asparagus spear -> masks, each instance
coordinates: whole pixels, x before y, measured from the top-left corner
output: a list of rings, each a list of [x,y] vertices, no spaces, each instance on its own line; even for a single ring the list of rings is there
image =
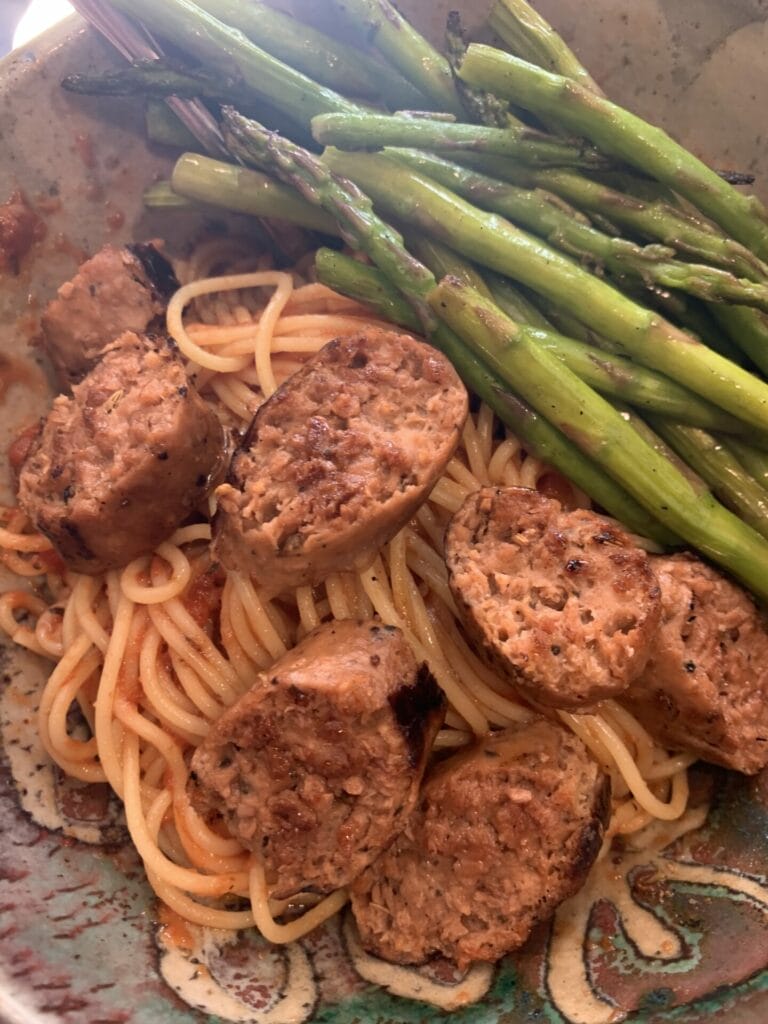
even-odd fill
[[[604,396],[615,398],[630,405],[684,424],[736,434],[748,433],[749,429],[740,421],[700,398],[668,378],[620,356],[601,352],[588,345],[555,332],[518,324],[520,334],[554,355],[582,380]]]
[[[198,140],[170,107],[164,101],[157,99],[148,99],[145,115],[145,126],[148,140],[158,145],[168,146],[179,149],[190,149],[199,147]]]
[[[372,198],[381,212],[433,235],[480,265],[494,269],[542,294],[620,347],[639,362],[663,373],[741,419],[765,430],[768,426],[768,386],[664,320],[660,315],[640,306],[603,281],[580,268],[568,258],[494,214],[484,213],[435,183],[385,156],[327,150],[323,159],[331,169],[350,178]]]
[[[677,539],[650,517],[645,510],[559,431],[516,395],[478,359],[472,355],[453,332],[443,325],[436,325],[431,339],[457,367],[466,385],[491,408],[500,420],[519,437],[529,452],[557,469],[603,508],[634,532],[652,539],[663,546],[677,543]],[[316,253],[315,264],[319,281],[335,290],[366,303],[381,317],[411,330],[418,331],[420,326],[417,316],[398,290],[381,271],[332,250],[322,249]]]
[[[166,209],[191,210],[195,208],[194,202],[179,195],[173,190],[169,180],[162,180],[149,186],[143,193],[143,202],[145,207],[153,209]]]
[[[657,288],[636,288],[632,284],[628,287],[625,280],[623,287],[628,294],[642,304],[646,304],[662,313],[669,320],[679,326],[698,340],[738,365],[745,366],[744,353],[734,345],[718,324],[710,312],[721,307],[715,304],[707,305],[689,296]]]
[[[484,152],[512,157],[526,165],[598,167],[604,164],[604,158],[588,147],[576,142],[557,139],[530,127],[513,125],[505,129],[425,119],[414,119],[362,113],[318,116],[312,122],[313,135],[322,145],[336,145],[346,149],[377,149],[388,145],[431,149],[441,152]]]
[[[405,244],[408,250],[422,262],[432,273],[438,279],[449,274],[456,277],[477,290],[487,298],[491,298],[491,292],[483,277],[476,268],[453,250],[432,239],[420,234],[411,236],[405,233]]]
[[[764,537],[768,538],[768,492],[751,476],[738,459],[727,447],[705,430],[674,423],[655,417],[650,417],[650,424],[684,460],[692,468],[709,484],[714,494],[729,508]]]
[[[412,307],[381,271],[374,267],[360,262],[345,254],[328,248],[320,248],[315,255],[315,265],[318,281],[332,289],[368,305],[380,318],[418,333],[422,326]]]
[[[318,114],[328,112],[359,112],[361,108],[332,90],[319,84],[272,56],[249,40],[241,33],[208,14],[192,0],[111,0],[113,5],[128,15],[141,20],[151,32],[172,40],[177,47],[202,61],[227,70],[228,75],[236,74],[253,93],[302,125]]]
[[[231,211],[262,217],[271,217],[290,221],[301,226],[333,235],[338,233],[335,220],[323,211],[300,197],[294,190],[257,171],[220,161],[194,153],[185,153],[177,161],[172,172],[171,187],[176,194],[191,200],[225,208]]]
[[[554,326],[533,302],[517,288],[506,278],[492,271],[485,271],[484,278],[486,283],[497,306],[512,319],[530,326],[548,330],[555,330]]]
[[[353,28],[361,40],[373,45],[385,59],[434,104],[435,109],[448,111],[459,117],[464,117],[464,111],[448,61],[422,36],[402,16],[388,0],[329,0],[333,14],[344,24]]]
[[[650,447],[675,467],[689,482],[698,494],[710,493],[708,485],[649,425],[635,410],[615,400],[612,405],[622,417]]]
[[[611,405],[595,393],[564,365],[524,337],[519,328],[490,303],[464,284],[446,277],[429,297],[435,311],[500,377],[514,386],[525,400],[554,423],[629,491],[652,515],[698,549],[736,575],[759,596],[768,596],[768,546],[760,535],[708,495],[700,493],[684,476],[645,442]]]
[[[731,271],[739,276],[756,281],[768,281],[768,266],[746,247],[725,235],[708,222],[676,207],[657,196],[643,198],[621,191],[602,182],[595,181],[566,168],[535,168],[522,166],[519,162],[504,158],[463,152],[455,158],[461,163],[524,188],[540,188],[566,199],[579,209],[602,216],[634,234],[659,241],[702,262]]]
[[[565,129],[587,137],[603,151],[636,167],[677,191],[717,223],[736,240],[753,249],[760,258],[768,260],[768,213],[756,197],[745,197],[661,130],[569,79],[546,71],[488,46],[473,43],[468,49],[459,73],[462,79],[475,87],[486,89],[540,115],[550,117]]]
[[[745,307],[712,305],[710,310],[716,320],[727,335],[752,361],[768,377],[768,320],[762,312]]]
[[[390,67],[355,48],[344,44],[259,0],[250,0],[246,5],[239,0],[197,0],[200,7],[218,20],[238,30],[269,53],[318,82],[343,94],[383,103],[392,109],[423,108],[428,104],[424,95]]]
[[[768,312],[768,283],[760,283],[738,278],[728,272],[707,266],[683,263],[674,259],[674,250],[659,246],[639,246],[625,238],[613,238],[579,221],[553,202],[544,192],[526,190],[476,172],[431,154],[413,150],[389,149],[386,153],[483,208],[497,213],[545,238],[558,248],[584,261],[596,264],[598,270],[607,269],[619,274],[630,274],[644,282],[689,293],[710,302],[730,302],[751,305]]]
[[[757,449],[740,438],[728,437],[720,440],[735,456],[739,462],[747,471],[764,489],[768,492],[768,453]]]
[[[515,124],[522,124],[512,113],[509,104],[490,93],[472,89],[455,76],[454,81],[464,106],[472,119],[486,126],[505,128]],[[454,10],[448,12],[446,28],[446,55],[452,70],[456,70],[463,59],[468,44],[463,31],[459,12]]]
[[[546,69],[577,81],[586,88],[599,95],[603,95],[602,91],[575,55],[547,21],[525,0],[497,0],[489,15],[489,26],[515,54]]]
[[[199,68],[188,68],[166,58],[136,60],[126,67],[97,74],[76,73],[66,76],[60,84],[67,91],[79,94],[116,96],[143,95],[162,98],[171,95],[191,98],[196,96],[235,103],[247,100],[249,95],[237,78],[228,75],[211,73]]]

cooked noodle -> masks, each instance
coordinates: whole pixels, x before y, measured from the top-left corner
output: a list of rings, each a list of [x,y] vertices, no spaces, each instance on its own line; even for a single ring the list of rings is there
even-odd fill
[[[528,720],[535,712],[475,655],[461,631],[443,557],[442,538],[446,521],[472,491],[486,484],[537,487],[553,477],[548,467],[526,454],[516,437],[499,434],[492,412],[483,405],[467,422],[459,449],[417,516],[360,573],[334,573],[319,588],[300,587],[290,598],[270,599],[249,577],[230,571],[220,587],[220,607],[205,589],[211,586],[210,525],[183,527],[151,555],[99,577],[51,575],[52,605],[20,589],[0,596],[0,626],[16,643],[57,662],[41,696],[38,730],[48,755],[70,776],[88,782],[107,782],[124,802],[128,828],[157,896],[185,920],[214,928],[235,929],[256,925],[271,942],[293,941],[339,910],[347,896],[340,890],[283,924],[274,918],[312,903],[314,898],[269,901],[259,858],[196,813],[187,796],[189,755],[217,719],[271,663],[324,620],[376,616],[402,629],[418,659],[426,661],[450,701],[447,718],[434,746],[440,749],[457,748],[492,729]],[[372,324],[365,308],[316,284],[298,284],[291,274],[266,270],[246,275],[198,280],[181,288],[168,307],[168,327],[199,387],[225,417],[243,426],[278,384],[330,339]],[[654,844],[699,822],[702,811],[688,812],[687,768],[694,758],[662,750],[627,710],[609,700],[591,715],[558,714],[611,776],[615,801],[608,834]],[[11,571],[30,576],[44,571],[52,549],[17,510],[6,510],[0,530],[0,558]],[[89,738],[70,733],[71,707],[76,703],[91,732]],[[572,504],[586,504],[584,496],[571,489]],[[193,322],[183,317],[189,306],[196,310]]]

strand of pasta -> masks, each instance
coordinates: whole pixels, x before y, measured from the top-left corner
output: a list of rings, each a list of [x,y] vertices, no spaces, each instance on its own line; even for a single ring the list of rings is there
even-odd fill
[[[184,286],[172,295],[166,313],[168,332],[175,340],[183,354],[199,366],[211,370],[227,373],[237,372],[253,362],[256,354],[235,357],[217,356],[196,343],[187,330],[183,322],[183,312],[187,305],[197,298],[234,288],[253,288],[271,285],[279,289],[282,303],[285,292],[289,294],[293,287],[291,275],[282,272],[262,271],[251,274],[222,276],[194,282]],[[256,358],[257,370],[260,364]]]
[[[122,744],[118,745],[116,733],[122,732],[113,728],[113,714],[121,665],[128,642],[129,633],[133,617],[133,603],[123,595],[119,602],[103,664],[95,710],[96,739],[98,747],[99,759],[112,789],[123,799]]]
[[[290,275],[281,275],[281,280],[276,281],[276,288],[258,322],[255,344],[254,357],[255,364],[261,388],[266,398],[270,397],[277,388],[276,380],[273,372],[270,358],[273,332],[275,325],[293,290],[293,281]]]
[[[40,642],[37,636],[37,623],[47,609],[47,604],[42,599],[26,591],[16,590],[7,592],[0,596],[0,629],[3,629],[13,642],[35,653],[45,656],[50,656],[48,651]],[[15,613],[19,611],[36,616],[36,626],[32,628],[16,620]]]
[[[150,627],[145,634],[140,653],[140,676],[144,698],[156,716],[189,742],[197,742],[207,734],[210,727],[208,722],[194,712],[184,693],[173,686],[169,675],[160,664],[160,650],[161,638],[156,629]]]
[[[274,919],[269,907],[269,901],[263,867],[258,858],[254,856],[249,877],[249,886],[252,909],[255,923],[262,935],[270,942],[280,944],[296,941],[339,912],[348,900],[348,892],[344,889],[337,890],[297,919],[287,924],[278,924]]]
[[[183,593],[192,576],[192,567],[190,561],[180,547],[169,542],[159,544],[152,556],[140,556],[123,569],[120,576],[120,585],[125,597],[134,603],[147,605],[164,603]],[[170,568],[170,574],[165,570],[160,570],[157,564],[161,558]],[[161,581],[161,572],[165,579]],[[141,581],[148,578],[148,582]]]
[[[478,736],[486,734],[489,728],[487,720],[477,707],[474,701],[463,690],[450,668],[440,657],[436,657],[417,639],[397,612],[392,601],[383,584],[385,573],[380,556],[371,568],[360,573],[360,578],[377,614],[385,624],[396,626],[402,630],[418,659],[426,662],[455,710]]]
[[[230,930],[237,930],[253,927],[254,923],[253,911],[229,911],[207,906],[192,899],[177,887],[170,884],[148,864],[144,863],[148,880],[159,899],[184,919],[192,923],[206,927]],[[171,801],[170,792],[162,791],[147,811],[146,824],[151,841],[155,846],[159,846],[158,839],[163,819],[170,806]]]
[[[234,592],[241,603],[250,623],[254,634],[272,658],[276,659],[286,653],[288,637],[281,635],[275,621],[270,617],[266,603],[262,601],[250,579],[245,577],[240,573],[230,573],[234,583]]]

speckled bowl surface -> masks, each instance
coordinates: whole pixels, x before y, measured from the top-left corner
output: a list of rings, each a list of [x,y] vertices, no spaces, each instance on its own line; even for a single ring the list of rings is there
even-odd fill
[[[33,705],[46,666],[7,647],[2,651],[0,715],[4,747],[0,776],[0,1020],[30,1024],[191,1024],[220,1018],[276,1024],[434,1021],[445,1016],[418,996],[438,996],[458,1024],[557,1022],[603,1024],[620,1021],[768,1023],[768,779],[743,780],[719,771],[702,771],[696,783],[714,794],[708,826],[661,856],[631,855],[605,863],[588,888],[517,956],[461,979],[411,971],[381,974],[380,964],[354,955],[354,938],[342,919],[288,951],[274,951],[248,935],[231,945],[211,935],[183,956],[168,929],[159,928],[154,903],[121,822],[119,807],[98,787],[86,793],[69,785],[49,768],[35,738]],[[146,214],[141,207],[141,190],[170,166],[168,154],[146,148],[137,105],[124,101],[103,102],[67,96],[57,86],[64,73],[105,66],[113,59],[108,47],[74,20],[0,64],[0,203],[21,187],[45,221],[45,233],[18,270],[0,277],[0,452],[18,428],[32,421],[48,404],[46,375],[27,352],[44,303],[84,256],[108,241],[165,237],[178,253],[212,224]],[[768,200],[768,135],[763,126],[768,96],[768,2],[761,0],[539,0],[540,9],[562,31],[612,97],[662,124],[716,167],[756,173],[758,192]],[[463,7],[468,25],[480,22],[488,3],[411,0],[402,7],[437,38],[449,7]],[[194,980],[194,1010],[180,1000],[170,986]],[[20,794],[12,781],[9,762],[29,780]],[[1,501],[11,497],[6,466],[1,465]],[[36,821],[23,809],[36,804]]]

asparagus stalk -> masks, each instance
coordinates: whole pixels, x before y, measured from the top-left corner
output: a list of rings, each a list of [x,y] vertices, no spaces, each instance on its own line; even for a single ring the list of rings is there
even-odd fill
[[[170,61],[166,58],[136,60],[126,67],[97,74],[76,73],[66,76],[60,83],[65,90],[76,94],[117,96],[138,95],[152,96],[161,98],[170,95],[191,98],[196,96],[236,102],[248,99],[248,94],[237,79],[223,74],[214,75],[199,68],[190,69]]]
[[[738,306],[723,306],[714,305],[709,308],[717,322],[732,342],[742,350],[763,373],[768,376],[768,319],[760,311]]]
[[[530,341],[520,329],[487,300],[463,284],[446,277],[429,297],[435,311],[495,373],[514,386],[527,402],[553,422],[624,487],[659,521],[732,573],[762,597],[768,596],[768,546],[758,533],[707,495],[699,492],[683,475],[646,443],[611,405],[602,399],[564,365]]]
[[[660,197],[641,198],[579,174],[566,168],[537,169],[523,166],[518,162],[501,157],[479,156],[464,151],[456,158],[462,163],[523,188],[540,188],[559,196],[592,215],[602,216],[631,233],[656,240],[699,261],[721,268],[754,281],[768,281],[768,266],[746,247],[718,231],[711,223],[675,207]]]
[[[621,346],[624,352],[646,366],[659,371],[737,417],[763,430],[768,429],[768,386],[663,319],[660,315],[640,306],[557,251],[496,215],[482,212],[434,182],[385,156],[327,150],[323,159],[331,169],[350,178],[371,197],[381,212],[433,235],[468,258],[532,288],[571,313],[588,326]]]
[[[302,198],[292,189],[257,171],[220,161],[194,153],[185,153],[177,161],[172,172],[171,187],[178,196],[241,213],[287,220],[306,228],[333,235],[338,233],[335,219]]]
[[[427,102],[423,94],[390,67],[355,48],[344,44],[259,0],[250,0],[246,5],[239,0],[197,0],[200,7],[218,20],[235,28],[272,55],[318,82],[343,94],[383,103],[392,109],[423,108]]]
[[[533,302],[543,317],[547,320],[550,327],[555,329],[566,336],[580,341],[601,351],[617,354],[621,354],[621,347],[605,338],[585,325],[572,314],[543,296],[536,293],[529,289]],[[503,305],[497,301],[500,308],[504,309]]]
[[[170,107],[164,101],[157,99],[148,99],[145,114],[145,124],[148,140],[158,145],[168,146],[179,149],[190,149],[199,147],[198,140]]]
[[[388,0],[330,0],[330,5],[335,16],[344,24],[353,28],[360,39],[374,46],[390,64],[394,67],[426,97],[430,99],[435,109],[448,111],[459,117],[464,117],[464,111],[448,61],[422,36],[402,16]]]
[[[764,537],[768,538],[768,492],[754,479],[737,458],[727,447],[705,430],[674,423],[652,416],[650,422],[653,429],[659,433],[687,464],[705,480],[722,503]]]
[[[500,420],[519,437],[529,452],[558,470],[598,504],[634,532],[652,539],[664,547],[677,542],[676,538],[652,519],[645,510],[558,430],[515,395],[480,360],[473,356],[452,331],[443,325],[436,325],[431,339],[457,367],[466,385],[491,408]],[[347,256],[328,249],[320,249],[316,255],[315,264],[319,281],[340,292],[367,304],[381,317],[411,330],[418,331],[420,327],[418,318],[401,293],[378,269],[360,263]]]
[[[165,209],[190,210],[195,208],[194,202],[179,195],[174,191],[169,180],[162,180],[149,186],[143,193],[143,202],[145,207],[153,209]]]
[[[454,251],[434,240],[422,235],[409,236],[406,232],[405,241],[407,249],[427,267],[437,279],[450,274],[477,290],[487,298],[491,298],[491,292],[483,277],[475,267]]]
[[[515,124],[522,125],[521,121],[512,114],[509,104],[489,93],[472,89],[455,76],[454,81],[464,106],[470,115],[471,119],[487,126],[505,128]],[[446,30],[446,55],[452,70],[457,70],[464,56],[468,44],[463,31],[459,11],[448,11]]]
[[[313,136],[323,145],[335,145],[345,149],[379,149],[384,146],[425,148],[446,153],[462,152],[467,150],[511,157],[524,164],[543,167],[558,166],[600,167],[605,159],[591,149],[577,142],[556,139],[528,126],[511,125],[505,129],[425,119],[413,119],[363,113],[319,116],[312,121]]]
[[[756,481],[768,492],[768,454],[756,448],[739,438],[728,437],[720,440],[733,453],[739,462],[752,477]]]
[[[540,115],[549,117],[566,129],[588,138],[604,152],[627,162],[677,191],[717,223],[736,240],[753,249],[760,258],[768,260],[768,212],[757,198],[744,196],[662,131],[570,79],[546,71],[488,46],[473,44],[468,49],[459,73],[462,79],[474,87],[486,89]]]
[[[374,267],[360,262],[345,254],[326,248],[320,248],[315,255],[315,267],[318,280],[332,289],[368,305],[380,318],[418,333],[421,329],[421,324],[413,309],[381,271]]]
[[[751,305],[768,312],[768,284],[738,278],[728,272],[707,266],[684,263],[674,259],[674,251],[662,246],[640,246],[624,238],[612,238],[573,217],[543,192],[526,190],[487,176],[431,154],[411,149],[390,149],[387,154],[429,177],[486,210],[495,212],[544,238],[560,249],[588,263],[594,263],[598,270],[607,269],[619,274],[627,274],[666,289],[680,290],[710,302],[729,302]]]
[[[332,90],[319,84],[271,55],[246,38],[242,33],[211,16],[191,0],[110,0],[115,7],[132,17],[140,19],[151,32],[172,40],[177,47],[203,62],[226,68],[229,75],[236,75],[255,95],[300,124],[306,124],[313,116],[328,112],[359,112],[361,108]]]
[[[709,493],[709,487],[705,482],[649,425],[635,410],[615,400],[612,405],[622,417],[650,447],[674,466],[689,482],[698,494]]]
[[[489,26],[515,54],[548,70],[577,81],[586,88],[599,95],[603,95],[602,91],[575,55],[547,21],[525,0],[497,0],[489,14]]]
[[[483,278],[490,290],[495,303],[504,313],[512,319],[525,324],[545,330],[554,330],[554,326],[532,301],[510,282],[507,278],[491,271],[486,271]]]
[[[742,422],[700,398],[668,378],[620,356],[602,352],[588,345],[555,332],[519,324],[520,335],[553,354],[583,381],[605,396],[617,399],[630,405],[683,424],[742,435],[749,430]]]

